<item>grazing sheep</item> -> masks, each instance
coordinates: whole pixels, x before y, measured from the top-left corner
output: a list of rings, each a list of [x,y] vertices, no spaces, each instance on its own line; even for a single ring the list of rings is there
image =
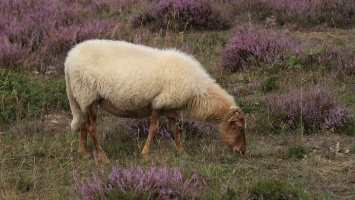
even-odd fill
[[[99,106],[110,113],[119,117],[132,118],[142,118],[151,116],[149,132],[142,154],[144,158],[148,157],[153,137],[158,128],[158,120],[160,116],[167,116],[170,129],[173,133],[178,155],[184,155],[184,150],[180,143],[180,137],[179,128],[176,123],[176,117],[194,121],[207,122],[218,128],[222,138],[228,146],[232,153],[244,154],[246,149],[244,115],[241,109],[235,105],[234,99],[223,90],[207,73],[200,63],[190,56],[172,49],[166,50],[161,50],[120,41],[98,40],[89,40],[77,45],[69,52],[65,62],[65,74],[68,97],[73,117],[71,125],[72,132],[80,129],[80,137],[79,152],[84,156],[89,156],[86,148],[87,132],[89,132],[95,146],[98,158],[102,162],[109,162],[96,137],[95,124],[97,112]]]

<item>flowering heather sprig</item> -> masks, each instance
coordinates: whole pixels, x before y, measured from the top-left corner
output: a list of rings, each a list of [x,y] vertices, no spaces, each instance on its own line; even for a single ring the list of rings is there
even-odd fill
[[[240,27],[236,30],[236,34],[229,40],[225,46],[221,48],[221,65],[219,69],[234,72],[240,70],[248,70],[249,67],[259,67],[262,65],[266,65],[271,68],[275,63],[279,65],[287,61],[287,57],[284,52],[294,55],[298,55],[300,51],[299,49],[300,47],[295,40],[288,36],[271,30],[244,27]]]
[[[354,49],[348,48],[340,48],[339,46],[333,45],[328,45],[324,47],[323,46],[322,52],[317,55],[313,56],[314,58],[318,60],[319,65],[323,66],[324,67],[330,67],[337,75],[341,75],[354,76],[355,74],[355,62]]]
[[[14,43],[8,42],[10,41],[6,38],[0,38],[0,44],[1,42],[0,49],[0,64],[5,65],[3,66],[8,66],[12,64],[20,64],[24,63],[23,57],[24,58],[28,54],[29,50],[28,48],[22,48],[21,45]]]
[[[182,173],[175,167],[169,167],[166,163],[161,167],[153,165],[144,169],[141,166],[132,164],[127,168],[122,167],[119,163],[112,167],[111,172],[106,176],[104,170],[100,170],[99,174],[93,173],[92,177],[86,177],[81,180],[76,169],[73,170],[73,176],[75,185],[71,189],[71,193],[78,198],[78,195],[85,199],[105,199],[109,196],[120,196],[114,193],[131,194],[130,196],[146,196],[150,199],[185,199],[198,197],[204,189],[205,184],[204,180],[198,177],[197,174],[193,174],[189,177],[184,177]]]
[[[344,127],[353,120],[344,107],[340,106],[334,97],[334,91],[326,87],[319,85],[312,87],[303,89],[297,88],[291,88],[289,93],[280,95],[279,97],[270,98],[267,102],[267,111],[276,126],[282,125],[285,130],[294,130],[303,125],[304,129],[306,133],[316,132],[321,130],[336,129]]]
[[[157,22],[161,27],[166,28],[171,28],[181,30],[189,29],[191,28],[199,30],[222,30],[228,28],[230,24],[228,17],[214,4],[210,1],[204,0],[169,0],[165,1],[162,1],[157,5],[152,4],[147,6],[146,10],[142,13],[134,17],[132,24],[136,26],[153,22]]]

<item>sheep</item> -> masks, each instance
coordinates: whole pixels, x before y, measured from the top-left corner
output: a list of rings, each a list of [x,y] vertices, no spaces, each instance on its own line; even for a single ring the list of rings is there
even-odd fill
[[[70,50],[65,61],[65,74],[67,94],[73,118],[71,124],[71,130],[76,132],[80,129],[79,152],[84,157],[90,156],[86,149],[87,133],[89,133],[94,144],[98,160],[108,164],[109,160],[100,145],[96,136],[96,128],[95,124],[99,107],[118,117],[129,118],[143,118],[151,116],[149,131],[142,153],[143,158],[149,157],[151,143],[158,128],[159,116],[167,117],[169,126],[174,136],[176,150],[178,155],[183,156],[185,152],[181,144],[180,133],[176,118],[209,123],[216,127],[219,131],[222,139],[227,145],[233,154],[244,154],[246,150],[245,127],[244,115],[241,109],[235,103],[234,98],[230,95],[216,83],[196,59],[191,56],[173,49],[162,50],[142,45],[133,44],[123,41],[101,40],[87,40],[77,45]]]

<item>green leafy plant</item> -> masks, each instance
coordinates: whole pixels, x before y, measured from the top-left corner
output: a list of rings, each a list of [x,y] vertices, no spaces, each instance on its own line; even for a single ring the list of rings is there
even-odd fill
[[[297,55],[293,55],[290,53],[286,52],[285,55],[286,61],[287,59],[286,63],[287,69],[290,70],[297,69],[301,69],[302,65],[300,63],[300,57]]]

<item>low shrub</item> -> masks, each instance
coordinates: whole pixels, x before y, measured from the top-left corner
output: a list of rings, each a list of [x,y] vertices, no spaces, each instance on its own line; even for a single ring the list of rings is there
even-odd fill
[[[252,94],[256,93],[257,90],[260,89],[261,85],[259,82],[251,82],[244,85],[240,84],[228,84],[228,89],[229,94],[233,95],[235,97],[240,97],[248,95],[252,95]]]
[[[336,45],[330,45],[328,44],[321,48],[309,51],[305,53],[306,57],[302,62],[307,63],[311,66],[317,65],[321,66],[328,72],[334,72],[338,77],[347,76],[355,76],[355,57],[353,56],[355,52],[350,46],[340,48]],[[316,52],[316,55],[311,53]]]
[[[186,178],[177,168],[165,165],[161,167],[152,165],[144,169],[141,166],[132,164],[127,168],[123,167],[118,163],[112,167],[112,168],[108,175],[106,175],[103,167],[98,174],[93,173],[92,177],[87,177],[81,178],[75,168],[73,171],[73,176],[75,184],[74,188],[71,188],[71,194],[77,199],[156,199],[186,199],[198,197],[202,195],[205,185],[204,179],[199,178],[196,173]]]
[[[287,35],[276,32],[271,30],[254,28],[242,27],[238,27],[233,37],[232,37],[220,51],[221,55],[221,64],[220,69],[224,71],[235,72],[239,70],[248,70],[252,68],[271,68],[275,65],[286,66],[286,62],[288,61],[287,56],[284,52],[287,52],[293,55],[298,55],[300,51],[300,45],[292,38]]]
[[[348,113],[345,107],[341,106],[336,100],[334,91],[322,85],[316,85],[316,86],[305,88],[295,88],[291,87],[289,93],[278,95],[278,97],[271,97],[266,103],[268,113],[276,129],[282,129],[286,131],[293,131],[300,128],[307,133],[330,130],[335,130],[339,131],[343,129],[353,121],[352,117]]]
[[[289,0],[280,1],[268,0],[233,0],[228,2],[233,6],[236,13],[241,14],[250,13],[255,18],[259,20],[264,20],[268,17],[275,16],[276,24],[281,25],[288,23],[296,23],[302,26],[312,26],[320,24],[326,24],[332,27],[348,27],[355,24],[355,2],[346,0],[325,0],[321,1],[317,0],[311,0],[307,1],[301,0],[297,1]]]
[[[342,47],[332,44],[323,44],[322,46],[310,47],[306,44],[298,41],[287,34],[273,30],[257,28],[239,27],[232,38],[220,49],[221,59],[220,57],[221,63],[219,67],[220,71],[235,72],[243,70],[246,71],[257,68],[265,70],[270,69],[276,70],[280,69],[295,70],[305,69],[310,70],[317,68],[317,67],[328,72],[333,72],[339,76],[355,76],[355,63],[354,50],[350,47]]]
[[[218,7],[218,6],[210,1],[204,0],[168,0],[166,1],[160,1],[156,6],[153,1],[151,4],[147,5],[146,9],[142,12],[134,17],[131,22],[134,26],[138,26],[148,24],[153,22],[157,23],[159,27],[166,28],[170,28],[174,30],[184,30],[188,29],[207,30],[220,30],[227,29],[230,25],[230,20],[226,16]]]
[[[50,65],[52,60],[47,63],[49,57],[56,57],[61,53],[66,53],[73,45],[84,40],[94,38],[117,38],[117,25],[111,21],[101,17],[109,5],[107,1],[60,1],[32,0],[24,2],[19,0],[5,0],[1,2],[0,13],[0,40],[3,44],[0,48],[0,65],[9,67],[14,65],[39,70],[43,64]]]

